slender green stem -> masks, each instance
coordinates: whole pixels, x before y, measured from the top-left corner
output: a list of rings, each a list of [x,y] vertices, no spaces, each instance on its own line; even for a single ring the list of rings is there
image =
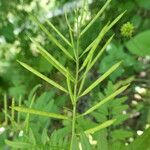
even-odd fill
[[[78,83],[79,73],[78,75],[79,71],[79,42],[80,28],[79,23],[77,18],[77,33],[78,31],[77,38],[77,42],[75,54],[76,66],[76,72],[74,86],[74,98],[73,109],[72,124],[72,134],[71,141],[70,150],[74,149],[73,148],[73,141],[75,133],[76,123],[76,105],[78,98],[78,93],[77,86],[78,88]]]
[[[4,94],[4,108],[5,120],[5,121],[6,126],[8,124],[8,120],[7,116],[8,112],[7,111],[7,96],[8,95]]]
[[[18,112],[17,121],[18,125],[20,122],[20,112]],[[20,95],[19,100],[18,106],[21,107],[21,105],[22,97]]]
[[[15,112],[14,109],[13,109],[15,105],[15,101],[13,97],[11,107],[12,107],[11,112],[11,118],[12,126],[14,126],[15,118],[14,120],[15,116]]]
[[[72,125],[72,132],[71,143],[70,150],[74,149],[73,148],[73,141],[75,133],[75,129],[76,117],[76,103],[73,107],[73,112]]]
[[[77,39],[77,43],[76,56],[76,74],[74,86],[74,99],[73,110],[72,125],[72,132],[71,143],[70,150],[72,150],[73,146],[73,141],[75,133],[75,129],[76,119],[76,103],[78,99],[78,97],[77,93],[78,95],[77,91],[78,83],[78,79],[79,65],[78,50],[79,39],[78,41]]]

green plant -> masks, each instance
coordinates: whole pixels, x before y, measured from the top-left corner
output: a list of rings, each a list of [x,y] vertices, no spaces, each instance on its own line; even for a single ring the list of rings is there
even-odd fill
[[[109,4],[111,0],[108,0],[106,3],[93,19],[90,21],[86,27],[82,27],[82,22],[84,10],[84,6],[81,10],[75,10],[75,27],[77,27],[73,29],[67,18],[67,14],[65,14],[66,20],[69,30],[70,37],[70,41],[63,36],[48,20],[47,24],[53,28],[59,36],[64,43],[63,45],[48,31],[46,27],[42,24],[34,17],[32,17],[33,19],[45,33],[52,42],[57,45],[64,55],[63,57],[67,57],[69,65],[64,67],[61,63],[56,60],[51,54],[47,52],[47,50],[37,42],[31,38],[30,38],[37,48],[39,53],[52,65],[59,71],[63,74],[66,80],[66,85],[61,85],[53,80],[42,74],[35,69],[25,63],[18,61],[22,66],[37,76],[68,95],[70,98],[70,108],[72,112],[72,116],[68,116],[61,114],[55,113],[51,113],[37,110],[32,108],[32,101],[29,107],[30,108],[17,106],[12,105],[12,111],[17,110],[15,111],[24,112],[28,114],[34,114],[62,120],[66,120],[71,126],[71,131],[67,136],[71,136],[70,150],[72,150],[76,147],[78,147],[78,137],[83,142],[87,143],[85,135],[93,134],[115,123],[116,120],[112,119],[106,121],[100,124],[87,129],[84,131],[81,130],[77,123],[79,119],[83,118],[87,115],[91,114],[94,111],[98,109],[103,105],[111,101],[115,97],[126,89],[130,85],[126,85],[117,89],[112,93],[104,98],[105,99],[100,100],[93,106],[80,115],[77,111],[77,103],[82,100],[82,97],[88,94],[105,79],[120,66],[121,62],[118,62],[112,66],[102,75],[92,83],[85,88],[88,75],[89,72],[100,57],[103,53],[105,49],[112,40],[114,35],[109,38],[100,50],[98,50],[100,43],[108,31],[120,20],[124,13],[121,14],[115,19],[111,22],[109,22],[102,28],[100,32],[91,44],[84,50],[81,49],[80,44],[80,40],[85,34],[88,30],[104,11]],[[80,58],[85,57],[84,61],[82,63]],[[6,141],[7,144],[11,145],[12,142]],[[83,149],[89,149],[88,146]],[[69,48],[73,51],[68,51]],[[25,144],[26,147],[30,146]],[[76,69],[74,70],[74,65]]]

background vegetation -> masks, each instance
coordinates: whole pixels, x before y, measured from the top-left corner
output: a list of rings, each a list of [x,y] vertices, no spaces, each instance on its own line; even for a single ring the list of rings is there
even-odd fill
[[[62,54],[58,47],[49,40],[47,36],[32,19],[31,14],[37,17],[58,40],[59,38],[55,32],[46,23],[47,19],[51,21],[57,29],[61,31],[66,38],[69,38],[68,28],[65,23],[64,10],[68,11],[68,18],[72,26],[74,21],[74,10],[76,7],[80,8],[83,1],[63,0],[59,1],[55,0],[29,0],[23,1],[13,0],[1,0],[0,3],[0,149],[9,149],[13,144],[9,141],[15,141],[26,142],[20,144],[30,144],[35,145],[36,149],[47,149],[49,139],[53,139],[51,145],[57,146],[65,144],[65,136],[68,130],[68,122],[53,120],[46,117],[28,115],[15,112],[14,116],[11,116],[13,113],[9,106],[14,105],[25,105],[30,107],[33,100],[32,108],[50,112],[60,112],[69,116],[73,113],[63,106],[71,105],[67,101],[66,96],[45,82],[21,67],[16,60],[18,59],[32,66],[44,74],[58,82],[63,82],[65,78],[51,65],[37,52],[35,44],[31,42],[27,35],[36,41],[41,43],[62,65],[70,65],[66,57],[62,57]],[[132,82],[129,88],[118,97],[111,102],[106,104],[91,115],[92,121],[82,119],[78,122],[85,130],[97,123],[101,123],[110,119],[117,119],[117,122],[110,127],[99,132],[93,137],[89,137],[88,139],[92,138],[90,144],[83,133],[81,137],[82,145],[82,149],[92,149],[91,145],[96,141],[100,141],[97,145],[97,150],[119,150],[122,145],[132,145],[133,141],[149,127],[150,123],[150,41],[150,2],[147,0],[121,0],[123,1],[112,0],[103,15],[95,22],[82,40],[82,48],[86,48],[96,37],[98,32],[104,27],[109,20],[112,21],[119,14],[127,10],[124,16],[111,30],[105,37],[102,42],[103,44],[114,32],[115,35],[112,41],[107,47],[105,52],[91,71],[89,75],[89,83],[100,75],[106,72],[110,67],[118,62],[123,60],[122,65],[114,72],[98,87],[91,92],[90,95],[84,97],[78,104],[78,112],[82,113],[88,108],[97,102],[98,97],[102,98],[114,92],[117,88],[130,82]],[[89,0],[85,8],[84,26],[90,21],[105,3],[105,0]],[[141,150],[136,143],[137,147],[133,146],[135,150]],[[63,138],[63,144],[57,142]],[[146,145],[145,150],[150,148],[150,145]],[[150,136],[150,131],[147,130],[148,135],[143,136]],[[32,145],[24,145],[25,148]],[[4,115],[7,111],[8,116]]]

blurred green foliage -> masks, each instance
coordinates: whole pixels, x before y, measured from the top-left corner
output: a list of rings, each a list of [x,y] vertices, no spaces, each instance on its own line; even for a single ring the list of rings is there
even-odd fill
[[[46,0],[42,1],[32,0],[1,0],[0,3],[0,96],[1,98],[0,103],[1,111],[3,104],[3,94],[7,92],[8,105],[11,105],[11,98],[15,97],[15,103],[18,103],[20,95],[22,98],[26,106],[30,106],[31,98],[27,98],[27,96],[33,87],[39,83],[43,85],[37,93],[38,97],[32,107],[48,111],[52,111],[57,112],[60,107],[66,114],[71,113],[63,107],[66,101],[65,96],[57,91],[52,91],[50,86],[19,66],[20,65],[15,61],[18,59],[28,63],[36,68],[41,72],[58,81],[63,81],[63,77],[38,54],[35,46],[30,40],[27,35],[28,34],[35,40],[41,43],[46,48],[63,64],[68,63],[56,46],[49,41],[47,37],[31,19],[30,14],[36,16],[46,26],[45,20],[48,19],[67,37],[69,37],[67,26],[64,23],[65,19],[63,15],[66,4],[71,4],[75,7],[73,4],[74,0],[63,0],[59,1],[55,0]],[[133,115],[139,112],[141,114],[132,119],[127,117],[124,120],[128,119],[127,124],[128,131],[125,126],[122,131],[117,125],[117,129],[113,128],[112,132],[109,133],[110,141],[105,139],[103,144],[101,145],[105,147],[107,142],[111,142],[119,139],[121,142],[114,145],[114,149],[122,142],[127,141],[127,137],[136,136],[135,131],[139,129],[144,129],[146,124],[150,122],[150,114],[149,109],[150,105],[149,98],[149,94],[143,96],[137,106],[132,106],[132,99],[135,99],[133,95],[136,94],[135,89],[136,86],[143,86],[149,90],[150,85],[149,81],[150,77],[150,62],[149,58],[150,52],[150,29],[150,1],[146,0],[113,0],[103,15],[94,24],[86,34],[85,38],[82,38],[82,48],[86,48],[88,44],[94,40],[97,34],[108,21],[112,21],[118,14],[126,10],[126,13],[119,23],[113,27],[111,31],[102,42],[104,43],[111,33],[115,33],[114,39],[107,48],[105,53],[95,66],[89,75],[91,80],[101,74],[102,74],[118,61],[123,60],[123,65],[109,77],[109,81],[105,81],[100,88],[96,88],[93,93],[94,97],[98,97],[106,94],[113,90],[111,84],[121,79],[126,79],[131,76],[135,76],[135,81],[127,94],[128,96],[128,100],[120,98],[120,105],[117,111],[122,111],[122,107],[128,110],[130,115]],[[31,138],[34,139],[32,133],[36,134],[36,137],[40,136],[39,131],[43,136],[42,140],[36,139],[33,143],[37,140],[42,142],[40,146],[44,148],[46,141],[48,143],[47,134],[54,130],[54,126],[56,125],[55,129],[63,125],[65,126],[61,133],[65,134],[66,130],[66,126],[70,127],[67,122],[57,122],[38,117],[30,118],[32,128],[30,131]],[[106,0],[93,0],[87,7],[84,23],[86,24],[104,4]],[[134,32],[132,37],[123,37],[120,30],[123,24],[130,22],[134,25]],[[9,129],[0,136],[0,149],[4,149],[4,139],[11,137],[9,132],[13,131],[14,137],[17,141],[18,132],[11,129]],[[72,13],[73,15],[72,7],[69,7],[69,21],[72,23],[74,19]],[[91,104],[87,102],[79,104],[81,107],[81,112]],[[98,121],[106,118],[106,112],[100,116],[93,114]],[[114,103],[104,107],[102,111],[106,111],[113,107]],[[60,134],[58,130],[53,136],[54,142],[57,146],[57,141],[55,138]],[[23,125],[19,123],[18,127],[14,126],[14,129],[22,130]],[[3,124],[4,118],[0,112],[0,123]],[[109,115],[116,115],[115,109],[112,109]],[[107,133],[104,131],[100,133],[101,137],[105,137]],[[51,33],[58,38],[54,32],[48,27]],[[99,93],[99,90],[104,91],[102,90],[107,87],[106,91]],[[82,119],[80,124],[84,123],[89,124]],[[144,78],[139,75],[145,72]],[[118,138],[118,130],[122,133]],[[48,131],[48,126],[52,127],[50,131]],[[25,116],[22,115],[21,119],[24,120]],[[24,139],[20,141],[30,141],[26,139]],[[44,127],[47,131],[42,131]],[[94,98],[93,103],[97,100]],[[32,132],[36,128],[38,129]],[[84,134],[82,138],[84,139]]]

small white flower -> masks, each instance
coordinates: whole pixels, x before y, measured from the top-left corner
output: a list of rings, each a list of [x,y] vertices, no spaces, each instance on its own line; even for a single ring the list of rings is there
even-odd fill
[[[139,136],[143,134],[143,131],[139,130],[137,131],[137,135],[139,135]]]
[[[0,127],[0,134],[2,134],[5,130],[5,128],[4,127]]]
[[[23,135],[23,131],[22,129],[19,133],[19,137],[22,137]]]

